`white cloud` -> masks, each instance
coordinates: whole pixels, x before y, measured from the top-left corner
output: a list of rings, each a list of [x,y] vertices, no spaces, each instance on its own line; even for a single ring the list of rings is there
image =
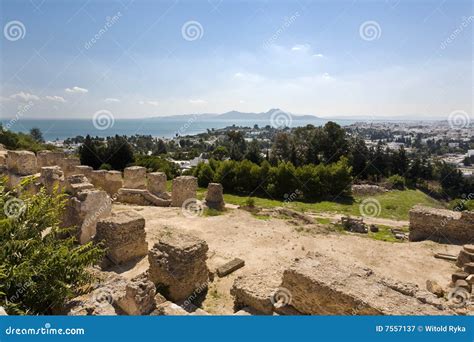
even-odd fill
[[[324,55],[320,53],[316,54],[311,55],[314,57],[321,58],[325,57],[324,56]]]
[[[45,96],[44,99],[50,101],[64,103],[67,101],[62,97],[60,96]]]
[[[139,101],[138,103],[141,105],[148,105],[155,106],[159,106],[159,102],[157,101]]]
[[[40,99],[37,95],[29,94],[31,93],[19,92],[21,93],[14,94],[10,96],[11,99],[23,101],[36,101]]]
[[[75,86],[71,88],[67,88],[64,90],[68,93],[82,93],[80,94],[88,93],[88,89],[83,88]]]
[[[238,72],[233,75],[233,79],[249,82],[258,82],[263,80],[264,79],[261,75],[250,73],[249,73]]]
[[[121,102],[120,99],[114,98],[106,98],[105,97],[104,102],[109,103],[116,103]]]
[[[190,103],[194,105],[202,105],[207,104],[207,101],[206,101],[202,99],[190,99],[189,102]]]
[[[290,49],[293,51],[301,51],[306,52],[310,50],[311,46],[308,44],[297,44]]]

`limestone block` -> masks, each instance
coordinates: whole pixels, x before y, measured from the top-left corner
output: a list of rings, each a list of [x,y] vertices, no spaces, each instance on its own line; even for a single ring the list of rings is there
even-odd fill
[[[164,303],[157,305],[156,309],[151,313],[151,315],[156,316],[156,315],[161,316],[165,315],[166,316],[174,316],[189,315],[189,313],[181,307],[178,305],[169,301],[164,302]]]
[[[277,272],[259,272],[244,276],[240,276],[236,278],[231,289],[231,294],[234,298],[234,309],[239,310],[246,307],[252,308],[254,313],[262,315],[271,315],[274,309],[275,297],[281,283],[281,273]]]
[[[37,164],[39,170],[43,167],[54,166],[61,166],[62,161],[65,157],[65,156],[64,152],[60,151],[56,151],[42,150],[44,151],[39,151],[37,154]]]
[[[209,183],[208,186],[206,197],[206,203],[205,201],[206,206],[212,209],[220,210],[224,210],[225,204],[223,196],[223,188],[221,184],[219,183]]]
[[[79,192],[90,189],[93,189],[94,187],[88,180],[85,176],[81,174],[76,174],[78,175],[73,175],[66,177],[65,187],[67,192],[73,195],[77,195]]]
[[[126,314],[131,315],[145,315],[151,313],[155,308],[155,297],[156,291],[155,286],[152,282],[145,279],[140,279],[128,283],[125,289],[125,295],[117,300],[117,304]]]
[[[40,182],[45,186],[46,190],[51,195],[56,187],[58,192],[61,192],[62,188],[64,185],[64,176],[62,171],[59,166],[49,166],[41,168],[40,178]]]
[[[116,196],[117,193],[120,188],[122,188],[123,184],[122,177],[122,173],[119,171],[109,171],[105,173],[105,179],[104,190],[111,196]]]
[[[4,316],[8,315],[3,307],[0,306],[0,316]]]
[[[92,184],[92,174],[93,168],[89,166],[83,165],[78,165],[74,167],[74,174],[83,174]]]
[[[105,170],[93,170],[90,175],[91,177],[90,179],[92,184],[97,188],[104,189],[106,186],[106,177],[107,171]]]
[[[75,172],[75,167],[80,165],[80,161],[79,158],[71,157],[67,157],[69,158],[63,158],[60,163],[61,169],[63,170],[65,177],[67,177],[74,174]]]
[[[173,179],[172,192],[172,201],[171,206],[176,207],[181,207],[185,201],[191,199],[196,198],[197,184],[197,178],[192,176],[181,176]]]
[[[309,255],[296,261],[284,272],[281,287],[286,289],[291,300],[291,305],[303,314],[316,315],[446,315],[454,313],[443,306],[438,298],[429,292],[418,289],[416,285],[396,282],[376,275],[372,270],[352,265],[342,265],[329,257],[318,255]]]
[[[131,189],[121,188],[118,192],[116,198],[117,202],[123,203],[144,206],[153,206],[168,207],[172,201],[163,199],[153,194],[147,190],[141,189]]]
[[[138,166],[131,166],[133,167],[128,167],[124,169],[124,181],[123,186],[124,188],[137,189],[146,189],[146,168]]]
[[[31,175],[37,173],[37,161],[36,157],[34,153],[29,151],[8,151],[7,158],[7,167],[10,172],[22,176]]]
[[[147,173],[147,189],[153,194],[159,197],[163,194],[166,193],[166,186],[167,178],[165,173],[161,172],[155,172],[151,173]]]
[[[110,260],[116,264],[119,264],[147,255],[148,247],[146,240],[145,227],[145,219],[140,215],[133,211],[126,211],[124,212],[115,213],[111,216],[97,221],[97,226],[96,241],[103,241],[107,250],[107,255]]]
[[[171,232],[163,234],[159,240],[149,252],[148,256],[150,267],[149,272],[150,280],[154,282],[158,288],[163,288],[165,297],[174,301],[179,301],[187,299],[199,289],[201,293],[209,281],[209,271],[206,264],[208,247],[206,242],[194,236],[175,232]]]

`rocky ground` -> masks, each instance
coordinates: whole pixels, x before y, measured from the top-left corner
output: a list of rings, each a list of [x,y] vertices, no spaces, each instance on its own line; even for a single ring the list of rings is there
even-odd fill
[[[164,231],[171,235],[174,231],[190,233],[206,241],[209,245],[208,260],[208,267],[212,270],[236,257],[245,260],[245,267],[223,278],[215,276],[203,305],[205,310],[213,314],[233,314],[233,301],[230,291],[235,278],[240,275],[270,271],[281,272],[290,265],[294,258],[303,257],[309,252],[319,252],[347,265],[354,263],[369,267],[382,276],[390,277],[396,280],[414,283],[424,289],[428,279],[437,281],[441,286],[447,286],[452,274],[456,269],[453,262],[434,258],[435,253],[459,254],[461,246],[438,244],[431,241],[394,243],[372,240],[361,234],[343,234],[325,225],[319,224],[306,224],[292,220],[276,218],[264,219],[259,218],[246,211],[229,207],[223,215],[213,216],[186,217],[179,208],[168,208],[122,205],[117,203],[112,210],[117,211],[133,209],[137,211],[145,218],[147,239],[150,249]],[[148,269],[148,261],[146,257],[132,264],[116,266],[114,270],[129,279]],[[393,226],[405,226],[406,222],[392,222]],[[321,217],[328,217],[328,214],[321,213]]]

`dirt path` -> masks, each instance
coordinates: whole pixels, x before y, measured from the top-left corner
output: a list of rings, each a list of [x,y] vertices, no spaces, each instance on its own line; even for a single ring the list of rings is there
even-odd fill
[[[329,256],[345,264],[357,264],[369,267],[379,274],[403,281],[415,283],[424,288],[427,279],[435,280],[444,286],[449,282],[451,273],[456,269],[454,263],[434,258],[434,252],[458,254],[460,246],[437,244],[429,241],[396,243],[377,241],[360,235],[331,233],[320,225],[304,226],[304,231],[282,219],[261,220],[242,210],[230,209],[224,214],[219,216],[190,218],[184,217],[179,208],[140,207],[134,206],[114,205],[114,211],[134,209],[145,217],[147,238],[150,247],[156,242],[160,232],[165,228],[197,235],[209,244],[208,265],[211,270],[235,257],[243,258],[246,263],[245,267],[224,278],[218,278],[212,283],[203,308],[214,314],[231,314],[233,310],[233,301],[229,293],[233,282],[237,276],[257,272],[282,271],[289,266],[294,258],[301,258],[311,251],[319,252]],[[123,276],[132,277],[148,269],[148,262],[146,256],[142,261],[130,268],[123,269]]]

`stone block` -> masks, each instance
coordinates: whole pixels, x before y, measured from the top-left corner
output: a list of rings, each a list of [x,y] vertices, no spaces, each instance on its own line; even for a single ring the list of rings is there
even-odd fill
[[[105,181],[103,189],[111,196],[115,197],[117,194],[119,190],[123,186],[122,175],[120,171],[107,171],[105,174]]]
[[[163,303],[158,305],[157,305],[156,309],[151,313],[151,315],[156,316],[176,316],[189,315],[189,313],[181,307],[178,305],[170,301],[167,301]]]
[[[40,173],[40,181],[44,186],[49,194],[52,194],[56,188],[58,193],[61,192],[65,181],[63,173],[59,166],[48,166],[46,167],[42,167]]]
[[[124,188],[135,189],[146,189],[146,168],[138,166],[131,166],[133,167],[128,167],[124,169],[124,179],[123,186]]]
[[[220,210],[224,210],[225,204],[223,196],[223,188],[221,184],[219,183],[209,183],[206,195],[205,202],[206,206],[212,209]]]
[[[61,162],[65,157],[65,153],[61,151],[56,151],[42,150],[44,151],[39,151],[37,154],[37,164],[39,171],[42,167],[57,166],[61,166]]]
[[[20,176],[34,175],[37,171],[37,161],[36,157],[34,153],[29,151],[8,151],[6,163],[7,167],[10,172]]]
[[[153,206],[168,207],[172,201],[160,198],[151,193],[147,190],[141,189],[131,189],[121,188],[118,192],[116,198],[117,202],[123,203],[144,206]]]
[[[92,184],[92,176],[93,168],[89,166],[83,165],[78,165],[74,167],[74,174],[83,174]]]
[[[196,193],[198,184],[197,183],[197,178],[192,176],[181,176],[173,179],[172,192],[172,197],[171,206],[176,207],[181,207],[186,200],[192,199],[196,199]]]
[[[155,301],[155,297],[156,291],[155,286],[152,282],[145,279],[140,279],[128,283],[125,289],[125,295],[117,300],[117,304],[126,314],[131,315],[145,315],[150,313],[154,310],[156,306]]]
[[[147,173],[147,189],[153,194],[159,197],[163,194],[166,193],[166,186],[167,178],[165,173],[161,172],[155,172],[151,173]]]
[[[201,293],[209,281],[209,271],[206,264],[208,247],[206,242],[194,236],[175,232],[167,232],[162,235],[159,240],[149,252],[148,257],[150,266],[149,273],[150,280],[154,282],[158,287],[163,289],[166,298],[177,302],[186,299],[195,294],[196,290],[199,289]]]
[[[96,188],[103,189],[103,191],[106,186],[106,177],[107,171],[105,170],[93,170],[90,175],[91,178],[90,179],[91,182]]]
[[[445,307],[436,296],[426,291],[420,290],[417,286],[412,284],[395,282],[389,279],[378,276],[372,270],[354,265],[343,265],[328,257],[319,255],[309,255],[296,261],[284,272],[281,287],[286,289],[291,299],[291,305],[301,313],[312,315],[446,315],[454,313]]]
[[[219,277],[223,277],[245,266],[245,261],[241,259],[237,258],[236,258],[217,268],[217,273]]]
[[[80,161],[79,158],[71,157],[67,157],[69,158],[63,158],[60,163],[61,163],[61,169],[63,170],[65,177],[75,174],[75,167],[80,165]]]
[[[102,219],[97,222],[95,241],[102,241],[107,249],[107,256],[114,264],[119,264],[147,255],[148,247],[146,240],[145,225],[145,219],[140,215],[133,211],[124,211],[126,212],[113,213],[112,216]]]

